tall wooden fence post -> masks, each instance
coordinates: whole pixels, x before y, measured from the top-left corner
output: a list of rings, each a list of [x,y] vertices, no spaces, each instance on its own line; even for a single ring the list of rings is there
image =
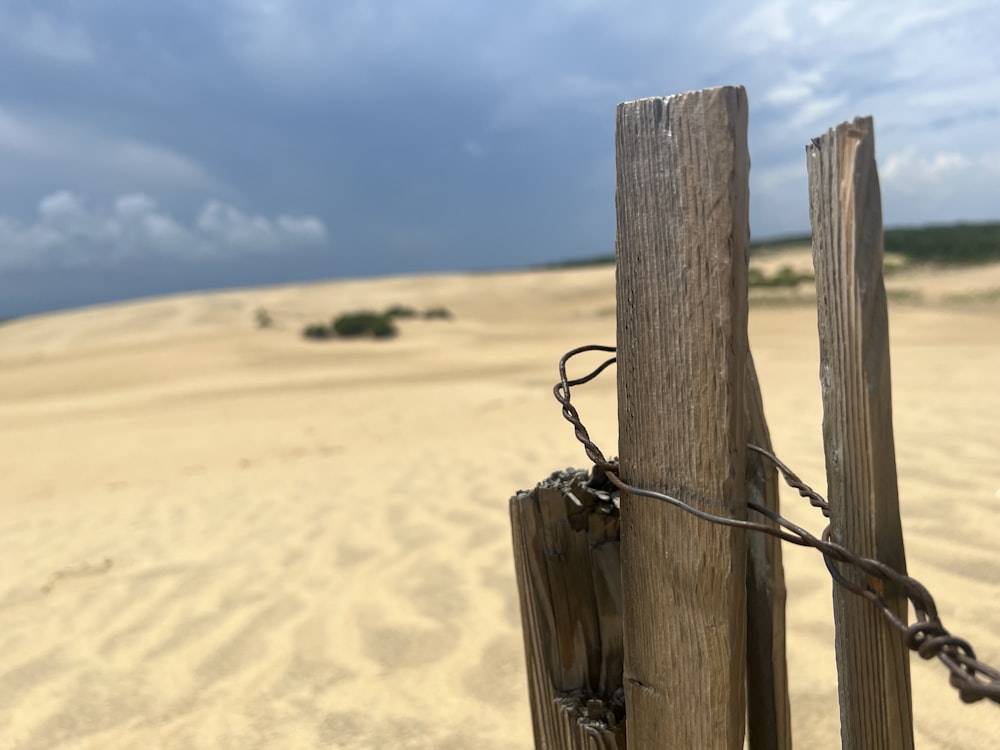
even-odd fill
[[[626,483],[670,494],[710,512],[744,519],[747,427],[744,402],[747,343],[748,182],[747,99],[742,87],[725,87],[619,104],[617,112],[617,324],[620,469]],[[746,541],[743,531],[710,524],[647,497],[625,495],[621,505],[622,588],[624,601],[624,672],[629,748],[742,748],[745,716]]]
[[[869,116],[836,126],[807,147],[810,205],[817,286],[820,351],[820,376],[824,409],[823,427],[833,541],[905,573],[905,557],[899,511],[892,420],[887,307],[882,271],[883,241],[880,193],[875,163],[873,122]],[[912,749],[913,745],[912,715],[908,652],[902,638],[866,600],[835,585],[833,589],[843,748]],[[907,601],[889,586],[881,593],[897,616],[906,620]],[[871,585],[850,570],[841,573],[858,585]]]

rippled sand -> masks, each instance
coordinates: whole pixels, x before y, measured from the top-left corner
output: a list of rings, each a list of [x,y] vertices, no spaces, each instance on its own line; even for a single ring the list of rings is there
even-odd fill
[[[530,748],[531,732],[507,513],[507,497],[561,467],[585,462],[550,393],[558,356],[580,343],[614,343],[614,271],[602,270],[389,279],[184,296],[26,319],[0,326],[0,748],[452,748]],[[982,659],[1000,664],[1000,379],[999,266],[953,280],[909,270],[904,287],[921,290],[891,308],[895,423],[902,509],[910,570],[935,593],[946,625],[975,644]],[[751,338],[776,450],[808,480],[824,488],[814,307],[754,301]],[[829,577],[815,553],[786,550],[793,729],[798,747],[839,748]],[[913,661],[914,706],[918,746],[930,749],[1000,746],[1000,709],[960,704],[940,664]],[[341,311],[393,304],[449,307],[452,321],[403,320],[401,337],[389,342],[305,342],[299,328]],[[614,373],[580,391],[579,404],[596,439],[615,453]],[[822,519],[788,494],[787,514],[819,531]],[[269,329],[256,328],[255,310],[266,307],[276,323]]]

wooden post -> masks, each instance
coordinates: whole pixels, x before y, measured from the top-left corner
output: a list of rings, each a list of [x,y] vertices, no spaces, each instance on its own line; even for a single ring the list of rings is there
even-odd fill
[[[625,750],[624,697],[622,689],[622,610],[618,512],[606,491],[614,489],[599,471],[591,478],[583,471],[558,472],[529,492],[517,493],[510,502],[515,563],[521,609],[536,750]]]
[[[629,484],[670,494],[699,508],[730,517],[745,518],[746,440],[744,385],[747,338],[748,189],[747,102],[743,88],[725,87],[619,104],[617,112],[617,306],[619,447],[622,478]],[[744,531],[710,524],[644,496],[622,497],[622,584],[624,600],[625,690],[628,719],[628,747],[634,750],[665,748],[743,748],[745,712],[746,544]]]
[[[786,591],[783,573],[781,542],[777,538],[753,532],[747,539],[747,625],[748,743],[750,750],[792,750],[785,641],[785,611]],[[747,499],[779,513],[779,483],[776,468],[753,451],[747,453]],[[749,443],[769,451],[772,447],[764,413],[762,397],[752,357],[748,352],[745,388]],[[750,520],[769,523],[765,516],[749,511]]]
[[[882,270],[883,244],[880,192],[875,162],[873,121],[868,117],[841,124],[807,146],[810,203],[817,288],[820,352],[820,377],[824,410],[823,427],[833,541],[905,573],[905,556],[899,512],[892,421],[887,309]],[[843,748],[913,748],[912,716],[908,653],[902,638],[868,602],[836,585],[833,589]],[[882,594],[898,617],[905,620],[908,606],[902,594],[888,586]],[[861,576],[842,569],[844,576],[858,585],[869,585]]]

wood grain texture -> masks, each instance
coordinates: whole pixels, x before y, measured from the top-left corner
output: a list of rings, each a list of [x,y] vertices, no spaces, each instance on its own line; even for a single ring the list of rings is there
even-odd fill
[[[748,713],[747,731],[750,750],[789,750],[792,746],[785,642],[785,613],[786,593],[780,539],[754,532],[747,537],[747,695]],[[776,467],[751,450],[747,455],[747,499],[780,514],[779,483]],[[768,451],[772,451],[760,387],[752,357],[748,353],[745,380],[748,442]],[[753,511],[748,511],[749,520],[770,523],[766,517]]]
[[[530,492],[521,492],[510,499],[515,564],[522,616],[530,699],[536,750],[626,750],[622,685],[623,657],[619,514],[589,491],[586,471],[557,472]]]
[[[747,102],[743,88],[727,87],[620,104],[617,111],[617,306],[619,447],[622,478],[631,484],[668,493],[713,513],[745,518],[745,448],[747,435],[743,388],[747,350],[748,173]],[[627,495],[622,501],[622,563],[625,646],[625,686],[630,748],[742,748],[745,714],[746,545],[744,532],[707,523],[654,500]]]
[[[810,204],[817,289],[820,348],[820,378],[824,411],[823,428],[833,539],[865,556],[876,558],[905,573],[905,556],[900,519],[893,435],[887,305],[882,272],[883,241],[880,190],[876,167],[873,122],[869,116],[836,126],[807,147]],[[901,637],[868,602],[834,585],[833,589],[843,748],[912,748],[913,736],[908,652]],[[884,594],[894,612],[905,620],[908,605],[900,593],[889,588]],[[844,575],[861,586],[867,583],[851,570]]]

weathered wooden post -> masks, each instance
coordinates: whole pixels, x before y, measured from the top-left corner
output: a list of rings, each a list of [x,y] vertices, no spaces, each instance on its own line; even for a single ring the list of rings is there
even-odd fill
[[[511,498],[510,507],[515,561],[522,619],[535,744],[536,750],[626,750],[622,685],[621,582],[619,548],[619,513],[601,488],[601,476],[578,472],[557,472],[529,492],[521,492]]]
[[[791,750],[792,745],[785,642],[785,607],[786,595],[780,539],[759,533],[751,533],[747,539],[747,718],[748,743],[750,750]],[[753,451],[747,453],[747,499],[779,514],[779,483],[776,468]],[[748,443],[771,452],[772,447],[763,407],[762,396],[752,356],[748,353],[745,389],[745,402],[748,426]],[[767,523],[767,519],[750,510],[750,520]]]
[[[747,100],[742,87],[725,87],[620,104],[617,113],[617,302],[619,449],[622,478],[629,484],[666,493],[712,513],[744,518],[747,426],[744,399],[747,344],[748,183]],[[624,602],[624,672],[629,748],[743,748],[745,714],[746,544],[744,532],[707,523],[646,497],[625,495],[621,507],[622,583]]]
[[[839,125],[807,146],[810,204],[817,285],[821,383],[824,412],[823,428],[833,540],[867,557],[875,558],[905,573],[905,556],[899,512],[892,418],[887,309],[882,270],[883,244],[880,192],[874,154],[873,120],[868,117]],[[843,748],[912,749],[913,745],[912,715],[908,652],[902,638],[866,600],[835,585],[833,589]],[[889,586],[881,593],[897,616],[906,620],[907,601]],[[858,586],[870,585],[856,572],[842,569],[842,574]]]

